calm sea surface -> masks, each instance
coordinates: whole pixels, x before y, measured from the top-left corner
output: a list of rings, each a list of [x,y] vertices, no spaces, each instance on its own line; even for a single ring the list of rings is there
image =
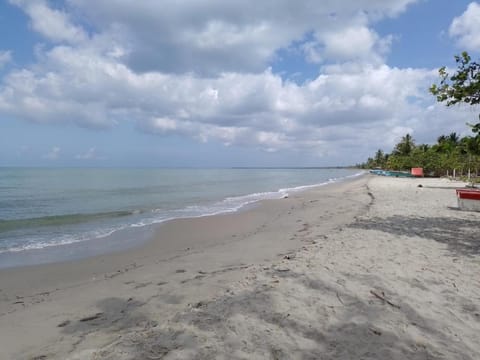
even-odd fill
[[[27,252],[36,249],[56,248],[75,243],[90,243],[123,232],[176,218],[195,217],[236,211],[246,205],[263,199],[280,198],[294,191],[298,191],[310,186],[334,182],[358,174],[359,170],[338,169],[147,169],[62,169],[0,168],[0,256],[0,263],[9,254]]]

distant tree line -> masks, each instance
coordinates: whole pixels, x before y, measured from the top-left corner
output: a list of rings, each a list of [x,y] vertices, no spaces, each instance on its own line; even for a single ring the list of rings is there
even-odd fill
[[[359,165],[363,168],[378,168],[396,170],[409,170],[413,167],[422,167],[427,175],[439,176],[452,174],[454,170],[459,175],[473,174],[478,175],[480,167],[480,115],[478,122],[473,124],[466,123],[472,130],[474,136],[466,136],[461,138],[455,133],[439,136],[435,145],[424,144],[417,145],[410,134],[405,135],[395,147],[391,154],[385,153],[381,150],[377,151],[374,157],[368,159],[366,163]],[[439,69],[440,84],[432,84],[429,90],[431,94],[435,96],[438,102],[444,102],[448,107],[461,103],[476,106],[480,105],[480,61],[473,61],[467,52],[461,54],[454,57],[457,65],[457,71],[451,76],[444,67]]]
[[[364,163],[357,166],[367,169],[379,168],[393,170],[402,170],[409,171],[414,167],[423,167],[425,175],[437,176],[452,175],[454,170],[458,176],[466,175],[470,172],[473,175],[478,174],[480,170],[480,136],[466,136],[461,138],[454,132],[448,135],[443,135],[439,136],[436,143],[432,145],[428,144],[416,144],[414,140],[410,134],[403,136],[399,143],[397,143],[391,153],[386,153],[379,149],[374,156],[370,158]]]

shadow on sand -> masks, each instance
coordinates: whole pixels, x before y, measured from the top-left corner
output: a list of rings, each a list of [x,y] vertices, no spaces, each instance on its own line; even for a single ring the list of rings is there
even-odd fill
[[[118,331],[147,324],[152,325],[148,317],[139,311],[139,308],[145,304],[132,299],[110,298],[106,298],[96,303],[96,311],[77,320],[73,321],[68,320],[58,325],[63,328],[62,332],[66,334],[77,334],[84,335],[94,331],[102,330],[103,331]]]
[[[123,334],[120,340],[101,351],[100,358],[114,360],[178,358],[193,359],[247,359],[251,358],[280,359],[323,359],[327,360],[368,359],[411,360],[438,359],[475,360],[474,351],[430,313],[422,313],[402,300],[402,296],[392,293],[387,296],[393,299],[398,308],[370,295],[368,291],[361,294],[352,293],[338,283],[322,281],[313,274],[297,273],[288,269],[281,270],[270,269],[266,273],[268,279],[252,290],[226,295],[210,301],[200,301],[174,316],[168,323],[162,324],[149,320],[149,315],[142,312],[143,303],[130,299],[107,298],[97,303],[98,313],[65,325],[63,331],[81,337],[95,331],[100,331]],[[471,256],[480,254],[480,240],[478,234],[478,221],[442,217],[434,218],[418,218],[401,216],[367,220],[358,220],[350,227],[382,231],[391,234],[431,239],[447,245],[454,254]],[[348,275],[367,287],[387,288],[378,275]],[[477,306],[469,299],[459,299],[456,294],[456,303],[463,304],[464,316],[479,316]],[[276,287],[274,280],[278,282],[287,282],[280,289]],[[296,290],[291,290],[286,284],[291,284]]]
[[[363,298],[341,290],[340,286],[330,285],[317,279],[311,279],[307,275],[288,271],[277,275],[285,281],[291,281],[308,293],[297,296],[280,294],[274,286],[265,284],[251,291],[225,296],[209,302],[199,302],[190,309],[175,316],[170,326],[162,326],[128,336],[114,346],[111,353],[107,351],[102,354],[102,359],[118,359],[119,354],[123,355],[120,359],[160,359],[164,358],[211,359],[215,358],[234,359],[262,358],[269,359],[323,359],[327,360],[366,359],[412,360],[437,359],[455,359],[472,360],[468,346],[452,336],[434,320],[423,316],[407,304],[398,301],[399,308],[395,308],[366,294]],[[421,341],[402,330],[406,326],[414,327],[426,341]],[[293,299],[287,305],[278,305],[278,296],[289,296]],[[325,304],[325,293],[333,300],[329,306]],[[382,281],[376,278],[374,282]]]
[[[375,218],[367,220],[358,220],[349,226],[353,228],[382,231],[394,235],[414,237],[420,237],[433,240],[447,245],[449,250],[456,255],[463,255],[472,256],[480,254],[480,221],[469,220],[444,217],[435,217],[421,218],[396,215],[391,217],[383,218]]]

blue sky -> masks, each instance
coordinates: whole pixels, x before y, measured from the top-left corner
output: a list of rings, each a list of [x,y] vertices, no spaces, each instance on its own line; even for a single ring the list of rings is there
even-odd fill
[[[334,2],[273,0],[255,1],[175,0],[126,2],[119,0],[56,0],[8,0],[0,4],[0,166],[150,166],[173,167],[286,166],[313,166],[346,165],[363,161],[378,148],[388,151],[407,132],[419,142],[434,142],[438,135],[452,132],[469,133],[465,123],[476,119],[478,110],[463,106],[448,108],[436,103],[427,89],[437,78],[437,69],[444,65],[454,67],[453,55],[467,49],[477,59],[480,51],[480,3],[458,0],[339,0]]]

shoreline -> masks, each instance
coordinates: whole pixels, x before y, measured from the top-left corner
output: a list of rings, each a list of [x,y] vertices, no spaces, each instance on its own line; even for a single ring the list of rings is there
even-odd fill
[[[142,303],[158,291],[166,292],[162,312],[168,318],[172,307],[178,310],[227,287],[244,276],[244,272],[251,267],[264,265],[295,252],[312,240],[306,242],[303,236],[308,230],[305,224],[316,221],[320,216],[326,217],[323,225],[326,232],[356,215],[368,200],[363,191],[367,176],[323,186],[294,194],[288,198],[262,201],[259,206],[237,213],[198,218],[174,220],[163,224],[159,227],[154,240],[132,249],[69,262],[38,265],[0,270],[0,340],[0,358],[27,357],[30,349],[41,349],[57,343],[53,358],[64,359],[69,347],[76,341],[76,337],[62,335],[66,329],[57,326],[63,322],[95,313],[100,299],[116,299],[126,306],[130,297]],[[340,209],[338,204],[344,193],[354,189],[354,199],[347,200]],[[57,345],[60,337],[65,339]],[[111,339],[111,334],[105,337]]]
[[[291,203],[303,201],[299,199],[310,198],[310,192],[327,192],[332,188],[338,191],[357,181],[364,181],[360,177],[318,186],[302,191],[297,192],[288,198],[262,200],[243,210],[227,213],[197,217],[172,219],[160,224],[149,225],[148,237],[136,245],[121,249],[70,260],[20,266],[0,268],[0,281],[4,278],[3,274],[24,273],[29,276],[44,278],[43,272],[48,274],[63,273],[62,269],[67,266],[76,270],[71,273],[79,274],[87,271],[82,277],[87,279],[97,273],[106,273],[111,272],[127,263],[132,263],[136,260],[147,258],[153,254],[158,256],[157,261],[167,261],[172,258],[183,255],[190,250],[208,248],[220,244],[226,240],[233,242],[238,239],[236,233],[252,233],[272,217],[272,213],[288,213],[288,209],[292,207]],[[53,276],[52,285],[58,280]],[[174,242],[165,240],[174,237]],[[195,239],[199,236],[195,233],[200,233],[201,239]],[[219,221],[223,226],[217,226]],[[69,280],[76,281],[75,277]],[[280,204],[278,209],[273,209]],[[249,228],[247,232],[245,225]],[[105,264],[103,267],[98,264]]]
[[[348,359],[366,356],[373,359],[422,359],[427,358],[474,359],[480,348],[476,337],[480,329],[480,247],[475,230],[480,222],[480,214],[451,210],[456,204],[454,186],[462,184],[440,179],[404,179],[373,177],[367,175],[347,182],[316,188],[283,199],[263,201],[260,206],[238,213],[169,222],[155,235],[156,239],[137,249],[66,263],[0,270],[0,358],[88,359],[185,358],[307,358]]]
[[[336,179],[331,179],[323,183],[318,184],[297,186],[292,188],[282,189],[275,191],[271,191],[265,194],[278,194],[280,197],[269,198],[249,201],[238,208],[234,210],[226,210],[216,213],[193,216],[178,217],[164,220],[140,226],[131,226],[114,231],[110,234],[104,237],[87,240],[76,241],[71,243],[47,246],[40,248],[27,249],[19,251],[9,251],[0,253],[0,270],[58,263],[62,263],[76,261],[98,256],[134,249],[154,240],[160,228],[166,224],[173,221],[194,219],[207,217],[228,215],[248,211],[251,207],[261,206],[262,202],[273,200],[280,200],[285,196],[289,196],[311,190],[320,187],[339,184],[353,180],[361,176],[365,176],[366,173],[359,172],[359,173]],[[248,194],[237,197],[242,198],[251,197],[256,194]]]

